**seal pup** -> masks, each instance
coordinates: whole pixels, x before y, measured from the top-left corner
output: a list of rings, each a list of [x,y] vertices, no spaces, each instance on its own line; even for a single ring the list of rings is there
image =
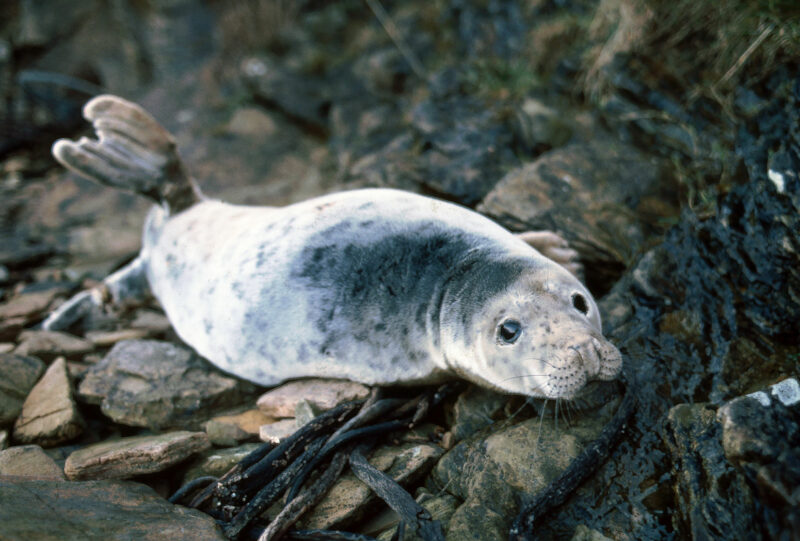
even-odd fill
[[[574,255],[554,233],[516,235],[476,212],[457,205],[394,189],[364,189],[334,193],[284,207],[236,206],[205,197],[187,173],[170,134],[139,106],[114,96],[98,96],[85,105],[84,115],[93,125],[99,139],[59,140],[52,146],[55,158],[69,169],[104,184],[138,192],[157,201],[146,220],[141,252],[132,263],[105,279],[101,287],[77,294],[42,322],[45,329],[65,328],[95,306],[153,291],[178,335],[201,355],[226,372],[268,387],[302,376],[338,378],[379,385],[434,383],[457,375],[488,388],[535,397],[572,398],[590,379],[611,380],[621,371],[621,354],[602,334],[600,316],[593,297],[573,274],[535,249],[532,244],[576,269]]]

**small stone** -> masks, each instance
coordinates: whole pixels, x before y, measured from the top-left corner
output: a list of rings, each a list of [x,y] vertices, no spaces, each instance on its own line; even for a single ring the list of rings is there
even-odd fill
[[[267,415],[274,418],[285,418],[294,417],[297,404],[302,400],[306,400],[320,411],[326,411],[341,403],[366,397],[369,393],[369,388],[361,384],[341,380],[319,379],[314,378],[289,382],[267,392],[259,398],[257,404],[260,410]]]
[[[451,430],[455,442],[465,439],[481,429],[492,424],[498,413],[502,412],[504,406],[509,398],[505,395],[475,386],[472,386],[458,396],[453,409],[453,421]]]
[[[211,517],[199,511],[171,504],[146,485],[125,481],[93,481],[83,482],[20,480],[0,477],[0,539],[14,540],[43,539],[53,540],[78,539],[128,540],[133,539],[149,540],[168,539],[175,541],[213,540],[222,541],[226,540]]]
[[[13,476],[44,480],[65,480],[66,478],[61,468],[37,445],[26,445],[22,446],[16,446],[0,452],[0,476]]]
[[[10,272],[6,266],[0,264],[0,283],[4,283],[8,281],[10,277]]]
[[[233,116],[227,124],[227,131],[235,135],[268,137],[274,135],[277,129],[276,123],[266,112],[259,108],[255,107],[244,107],[236,110]]]
[[[116,344],[101,362],[89,369],[78,390],[80,396],[88,402],[101,405],[102,412],[115,421],[127,425],[147,427],[153,430],[169,428],[200,429],[205,421],[218,411],[238,406],[248,398],[253,386],[246,382],[223,374],[188,348],[161,341],[149,340],[126,340]]]
[[[143,310],[138,311],[135,319],[131,322],[130,326],[135,329],[142,329],[146,330],[152,335],[163,334],[171,329],[171,325],[167,317],[162,313],[151,310]]]
[[[332,529],[343,528],[363,518],[365,512],[377,496],[350,472],[341,477],[325,496],[302,520],[303,529]],[[439,446],[428,444],[406,444],[396,447],[386,446],[378,447],[369,459],[370,464],[386,473],[403,486],[411,484],[425,475],[444,452]]]
[[[284,419],[269,424],[261,425],[259,433],[259,439],[262,441],[271,443],[277,445],[286,438],[290,436],[296,431],[298,427],[295,419]]]
[[[15,349],[15,343],[5,342],[4,343],[0,343],[0,355],[9,353]]]
[[[223,449],[206,451],[203,455],[193,462],[184,475],[183,482],[185,483],[197,478],[205,476],[209,476],[220,477],[229,471],[233,466],[237,464],[251,452],[263,445],[262,443],[250,443],[239,446]]]
[[[260,427],[275,420],[263,414],[260,410],[253,409],[238,414],[219,416],[208,421],[205,425],[205,430],[213,444],[219,446],[232,446],[244,441],[257,439],[259,437]]]
[[[0,319],[19,318],[31,319],[41,314],[46,311],[53,301],[62,291],[57,288],[46,289],[48,290],[20,294],[12,298],[8,301],[0,305]]]
[[[65,463],[65,473],[70,480],[107,479],[122,479],[162,471],[194,454],[208,449],[211,445],[205,433],[199,432],[178,431],[152,436],[127,437],[116,440],[103,442],[86,447],[70,454]]]
[[[17,441],[25,443],[36,443],[43,446],[54,446],[72,440],[83,432],[84,423],[75,404],[72,390],[64,359],[59,357],[47,370],[44,375],[32,389],[25,400],[21,412],[14,425],[14,437]]]
[[[308,400],[303,399],[298,402],[295,407],[295,422],[297,426],[301,426],[307,424],[324,411]]]
[[[45,363],[34,357],[28,357],[11,354],[1,354],[0,359],[0,374],[4,375],[0,381],[0,426],[5,426],[14,422],[22,410],[22,406],[28,394],[45,370]]]
[[[145,338],[149,334],[147,330],[143,329],[122,329],[114,331],[90,331],[85,334],[85,338],[91,342],[97,347],[108,347],[124,340],[131,340]]]
[[[8,447],[8,431],[6,430],[0,430],[0,452]]]
[[[63,356],[70,359],[77,359],[93,350],[93,344],[87,340],[63,332],[39,330],[35,331],[25,331],[20,334],[20,343],[13,353],[20,355],[30,355],[38,357],[45,361],[49,361],[59,356]]]

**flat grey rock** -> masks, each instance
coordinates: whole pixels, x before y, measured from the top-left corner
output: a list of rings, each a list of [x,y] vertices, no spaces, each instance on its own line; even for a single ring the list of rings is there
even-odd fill
[[[168,539],[174,541],[225,540],[212,518],[198,511],[170,504],[145,485],[123,481],[91,481],[87,482],[41,481],[0,478],[0,539],[12,541],[58,541],[159,540]]]
[[[0,354],[0,372],[3,376],[0,380],[0,426],[5,426],[14,422],[21,411],[24,400],[45,369],[45,364],[37,358],[10,354]]]

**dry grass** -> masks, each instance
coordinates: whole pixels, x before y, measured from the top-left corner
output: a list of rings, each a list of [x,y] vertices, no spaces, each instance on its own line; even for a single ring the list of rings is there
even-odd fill
[[[604,97],[611,86],[606,69],[617,55],[624,54],[635,57],[643,68],[637,75],[646,81],[648,77],[655,79],[656,86],[666,87],[683,99],[710,98],[726,108],[736,86],[760,80],[782,62],[800,62],[800,3],[795,0],[628,0],[601,0],[592,25],[591,35],[596,44],[587,56],[583,87],[587,95],[596,99]]]

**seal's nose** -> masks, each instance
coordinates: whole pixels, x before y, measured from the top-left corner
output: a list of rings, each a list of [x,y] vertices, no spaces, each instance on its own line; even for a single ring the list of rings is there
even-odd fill
[[[591,338],[579,347],[580,355],[583,361],[583,367],[586,372],[587,379],[593,379],[597,377],[600,372],[601,366],[601,358],[600,353],[598,350],[599,343],[596,338]]]
[[[599,361],[599,370],[596,378],[603,380],[611,380],[618,376],[622,367],[622,357],[620,351],[612,344],[605,340],[601,341],[593,337],[592,341],[595,346]]]

